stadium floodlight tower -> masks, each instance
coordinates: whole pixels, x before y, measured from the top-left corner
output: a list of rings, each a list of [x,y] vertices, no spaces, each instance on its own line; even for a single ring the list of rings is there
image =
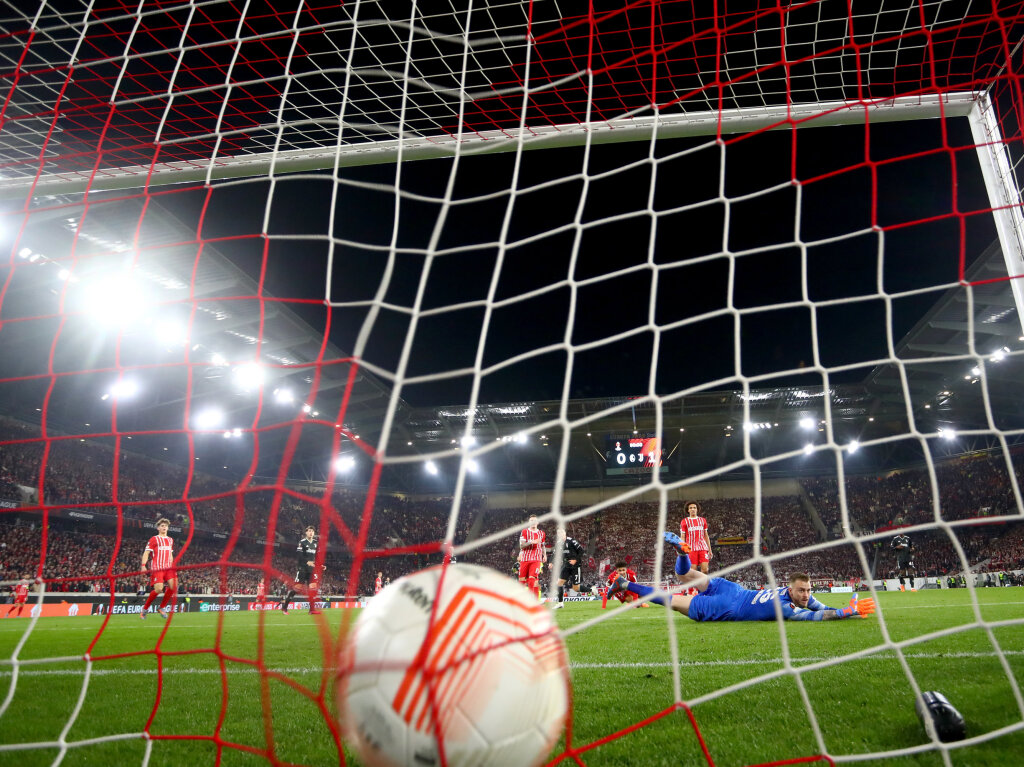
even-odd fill
[[[812,564],[826,569],[841,546],[850,551],[855,577],[874,584],[875,545],[887,534],[853,524],[846,469],[902,445],[927,472],[934,495],[925,520],[909,532],[945,537],[968,573],[972,564],[956,535],[971,519],[952,518],[935,462],[974,437],[986,436],[1005,473],[1004,518],[1024,520],[1012,441],[1021,439],[1018,396],[1004,412],[994,394],[1004,372],[1024,360],[1024,221],[1019,168],[1024,159],[1024,16],[1019,3],[980,0],[337,3],[336,0],[229,0],[77,4],[9,2],[0,39],[0,222],[8,252],[0,282],[0,359],[37,346],[48,351],[0,380],[42,417],[39,434],[0,441],[29,444],[41,520],[52,514],[50,462],[67,460],[65,443],[108,440],[92,469],[118,515],[109,572],[81,573],[108,590],[138,556],[125,515],[122,438],[180,437],[192,455],[198,432],[232,434],[216,387],[232,365],[230,383],[246,392],[244,435],[230,447],[254,452],[244,478],[231,490],[197,479],[198,457],[146,504],[196,518],[188,530],[201,566],[228,577],[261,568],[268,582],[296,573],[278,548],[301,504],[323,545],[300,563],[311,590],[325,555],[340,595],[364,594],[367,564],[389,561],[374,509],[419,508],[384,496],[429,496],[444,512],[424,515],[401,561],[455,551],[460,562],[490,553],[506,569],[519,544],[526,498],[553,540],[555,526],[576,524],[589,534],[635,540],[606,524],[620,503],[654,499],[659,512],[627,554],[658,583],[671,576],[661,535],[681,523],[670,502],[721,497],[722,486],[741,475],[753,500],[749,529],[710,563],[728,573],[756,572],[766,596],[788,573]],[[958,623],[912,636],[885,623],[872,648],[820,646],[820,657],[800,657],[794,634],[766,625],[778,663],[708,659],[725,676],[698,694],[684,684],[681,659],[691,660],[675,622],[666,620],[657,663],[671,667],[656,709],[579,718],[617,732],[569,730],[553,761],[578,763],[591,747],[615,761],[622,735],[676,716],[692,740],[693,762],[717,751],[705,705],[728,711],[730,732],[778,733],[779,740],[745,738],[729,758],[742,763],[857,762],[924,757],[952,762],[951,751],[1019,743],[1024,697],[1000,644],[1021,619],[991,620],[971,588]],[[21,716],[14,702],[37,677],[19,670],[34,619],[0,660],[13,671],[0,705],[0,752],[37,749],[58,763],[76,748],[117,763],[208,759],[229,749],[269,763],[344,761],[338,726],[325,702],[328,671],[286,678],[265,649],[279,623],[275,613],[245,624],[257,630],[259,655],[233,657],[174,632],[179,618],[130,659],[152,651],[156,694],[130,710],[145,710],[149,718],[92,717],[96,686],[115,678],[92,674],[112,620],[91,626],[84,655],[81,643],[30,663],[81,664],[81,688],[54,708],[62,722]],[[989,661],[1001,681],[999,724],[958,744],[908,736],[901,713],[881,712],[865,729],[862,707],[839,705],[829,691],[891,662],[884,686],[920,696],[918,644],[973,630],[986,644],[983,655],[932,650],[971,676]],[[154,427],[129,434],[136,410],[106,431],[80,435],[50,429],[59,402],[74,414],[76,387],[67,384],[154,368]],[[512,499],[513,512],[469,519],[465,475],[500,466],[549,473]],[[933,329],[966,331],[963,346],[899,347],[907,306],[953,294],[958,317]],[[215,655],[221,663],[181,668],[222,707],[201,733],[168,707],[175,664]],[[924,427],[920,391],[912,385],[921,370],[940,376],[951,409],[975,397],[982,418],[927,407],[959,429]],[[144,316],[187,318],[192,337],[172,350],[122,342]],[[334,472],[314,494],[298,475],[358,449],[360,492],[333,493]],[[305,752],[310,717],[275,717],[271,684],[302,694],[323,720],[324,751]],[[862,381],[873,369],[896,371],[878,399],[888,410],[840,406],[834,384]],[[785,509],[809,522],[793,543],[768,516],[767,473],[799,500]],[[69,320],[88,312],[102,318],[108,347],[100,359]],[[198,277],[220,249],[250,280]],[[975,280],[968,272],[990,242],[999,242],[1000,269]],[[606,610],[567,629],[584,636],[596,622],[640,618],[640,611]],[[998,284],[1005,318],[980,317],[975,301]],[[458,404],[412,422],[415,393]],[[827,470],[831,505],[795,483]],[[622,371],[622,391],[580,394],[608,371]],[[722,446],[712,465],[686,464],[698,440]],[[230,678],[241,666],[263,693],[242,701]],[[712,393],[704,424],[670,420]],[[457,466],[450,498],[438,502],[439,466]],[[184,286],[153,298],[130,281]],[[292,315],[316,317],[316,334],[296,332]],[[428,680],[419,719],[438,718]],[[573,456],[585,455],[596,475],[573,474]],[[155,224],[173,219],[188,231],[177,238]],[[510,386],[504,413],[484,405]],[[635,412],[646,411],[652,434],[638,434]],[[265,393],[267,378],[289,379],[290,388]],[[52,579],[44,543],[35,572]],[[878,620],[902,618],[881,598]],[[835,514],[832,537],[816,508]],[[54,263],[77,278],[57,283]],[[126,268],[103,282],[106,263]]]

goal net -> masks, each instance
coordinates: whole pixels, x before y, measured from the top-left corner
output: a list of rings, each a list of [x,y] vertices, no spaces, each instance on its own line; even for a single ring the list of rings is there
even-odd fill
[[[9,5],[0,29],[0,239],[0,582],[27,602],[0,607],[0,753],[28,764],[334,763],[349,760],[332,700],[335,654],[353,611],[382,582],[440,561],[447,542],[458,559],[510,572],[527,515],[537,513],[550,542],[561,525],[586,548],[581,581],[599,593],[620,561],[642,581],[670,588],[673,567],[661,534],[678,530],[687,500],[699,500],[712,538],[711,572],[754,588],[783,586],[792,572],[809,572],[825,603],[842,606],[856,587],[880,599],[876,619],[825,626],[750,624],[715,632],[665,610],[589,603],[557,613],[569,651],[575,708],[551,763],[645,763],[772,764],[806,762],[1001,763],[1021,746],[1024,710],[1020,601],[983,588],[1015,582],[1024,567],[1020,386],[1024,345],[1024,230],[1018,180],[1022,150],[1024,13],[1018,4],[949,0],[729,4],[650,0],[611,7],[563,2],[413,3],[159,0]],[[168,619],[137,620],[148,585],[141,553],[166,517],[180,583]],[[917,723],[913,701],[925,690],[944,691],[967,718],[967,739],[944,743]],[[296,545],[314,527],[316,592],[296,582]],[[542,588],[554,600],[563,557],[556,547]],[[889,546],[898,531],[913,540],[913,568]],[[325,608],[321,616],[283,616],[279,606]],[[919,603],[882,591],[918,588]]]

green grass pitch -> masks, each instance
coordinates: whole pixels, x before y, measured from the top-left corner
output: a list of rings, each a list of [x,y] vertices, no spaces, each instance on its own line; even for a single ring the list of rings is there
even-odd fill
[[[280,761],[315,765],[338,764],[339,758],[321,708],[297,686],[316,696],[325,682],[327,709],[334,709],[328,674],[323,673],[326,633],[308,614],[292,614],[264,613],[264,643],[259,645],[258,613],[176,615],[158,647],[167,654],[218,648],[225,656],[253,660],[262,655],[265,668],[278,672],[281,679],[261,677],[249,664],[226,660],[227,705],[222,719],[222,677],[219,658],[210,652],[165,655],[161,699],[149,731],[154,735],[148,765],[213,765],[218,757],[212,734],[249,749],[224,748],[221,765],[265,765],[268,732]],[[820,754],[796,676],[771,674],[783,668],[781,631],[774,623],[697,624],[674,614],[682,699],[696,702],[692,710],[715,765],[748,765]],[[0,722],[0,745],[59,742],[63,734],[68,744],[122,733],[132,737],[69,748],[61,765],[142,765],[148,748],[140,734],[155,707],[157,659],[153,652],[166,625],[159,617],[113,616],[93,649],[93,656],[139,652],[131,657],[95,662],[78,716],[68,724],[83,692],[84,664],[81,660],[23,665],[8,710]],[[570,603],[556,615],[567,636],[575,699],[573,745],[580,747],[660,712],[674,703],[673,678],[665,610],[658,608],[625,610],[580,632],[572,628],[602,614],[599,603]],[[799,674],[830,755],[857,755],[924,744],[928,741],[915,715],[911,689],[896,654],[889,650]],[[964,713],[970,738],[1022,724],[1020,707],[988,632],[978,627],[904,647],[905,661],[923,689],[941,690]],[[678,710],[634,732],[579,755],[587,765],[706,765],[687,713]],[[967,590],[881,594],[880,601],[891,640],[899,643],[976,621]],[[784,625],[792,665],[799,668],[882,644],[881,622],[872,619]],[[100,628],[101,617],[40,619],[18,655],[22,660],[82,656]],[[978,766],[1024,763],[1024,728],[950,752],[953,765]],[[978,590],[982,619],[996,623],[1024,619],[1024,588]],[[1013,624],[991,628],[1018,685],[1024,688],[1024,627]],[[28,624],[27,619],[0,620],[0,700],[7,696],[12,682],[10,659]],[[60,751],[53,747],[0,752],[0,763],[27,767],[52,764]],[[876,765],[942,765],[941,755],[933,751],[895,759],[855,762]],[[325,616],[335,635],[344,611],[332,610]],[[715,697],[715,692],[751,680],[761,681]],[[270,699],[270,719],[263,717],[263,689]],[[842,607],[843,594],[824,600]],[[201,736],[193,739],[163,739],[167,735]]]

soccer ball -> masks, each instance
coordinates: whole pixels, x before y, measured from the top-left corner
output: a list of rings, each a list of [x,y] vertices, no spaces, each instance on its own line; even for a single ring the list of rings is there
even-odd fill
[[[338,709],[344,734],[361,758],[373,767],[440,766],[443,762],[453,767],[537,765],[546,757],[564,729],[569,697],[565,647],[548,610],[524,586],[489,568],[463,564],[427,569],[401,578],[379,593],[361,613],[341,650],[337,688]]]

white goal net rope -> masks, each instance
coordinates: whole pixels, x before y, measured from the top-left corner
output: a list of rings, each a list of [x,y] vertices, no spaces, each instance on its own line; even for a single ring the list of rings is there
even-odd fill
[[[908,633],[884,600],[871,643],[808,655],[779,621],[779,657],[692,661],[750,670],[709,692],[687,689],[686,626],[667,610],[663,646],[674,702],[598,736],[576,728],[553,759],[583,762],[605,745],[666,716],[686,716],[710,764],[717,747],[700,711],[781,679],[794,685],[814,741],[796,759],[875,760],[935,751],[949,765],[955,753],[1024,729],[1015,618],[1002,618],[979,598],[977,572],[1011,570],[1024,542],[1019,384],[1024,353],[1024,241],[1019,190],[1024,14],[975,2],[768,4],[740,12],[682,2],[637,2],[612,11],[558,2],[472,4],[465,10],[371,3],[188,1],[9,8],[0,35],[4,96],[0,113],[0,227],[6,252],[0,298],[3,583],[34,580],[26,619],[0,624],[0,753],[48,749],[55,765],[73,751],[144,738],[143,765],[165,741],[193,738],[281,763],[268,685],[283,680],[315,706],[341,759],[340,735],[327,703],[329,670],[309,684],[258,654],[236,658],[220,644],[231,628],[225,596],[204,602],[219,613],[215,646],[174,638],[174,621],[143,651],[105,642],[142,578],[137,559],[157,517],[170,517],[182,581],[200,593],[253,594],[259,578],[288,590],[293,542],[310,523],[323,543],[316,566],[328,565],[321,595],[367,595],[380,568],[396,576],[436,559],[445,541],[459,558],[508,570],[527,509],[538,510],[550,540],[560,525],[588,546],[587,580],[598,585],[622,558],[648,582],[669,583],[663,532],[677,530],[684,498],[703,498],[716,542],[712,573],[772,589],[799,570],[836,583],[893,584],[889,541],[898,529],[918,541],[917,586],[964,578],[971,617]],[[852,727],[807,680],[868,661],[889,663],[915,697],[923,690],[915,663],[946,655],[990,659],[1002,679],[996,725],[951,744],[922,733],[914,741],[836,746],[837,727]],[[219,723],[201,734],[168,726],[159,711],[169,655],[210,652],[222,687]],[[158,684],[143,727],[92,732],[90,685],[138,655],[153,661]],[[109,592],[97,630],[66,654],[39,652],[52,593],[82,587]],[[222,734],[230,672],[259,674],[265,738],[243,743]],[[12,724],[47,673],[82,676],[55,734]],[[570,644],[612,620],[626,633],[636,612],[624,606],[563,628]],[[778,754],[750,752],[749,762],[778,763]],[[561,554],[544,577],[552,595]],[[274,628],[259,618],[260,648]]]

